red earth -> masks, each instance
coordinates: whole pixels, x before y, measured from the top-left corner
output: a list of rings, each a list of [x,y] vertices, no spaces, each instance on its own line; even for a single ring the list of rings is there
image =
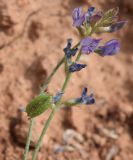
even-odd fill
[[[133,2],[130,0],[95,0],[91,1],[81,0],[51,0],[47,1],[41,0],[1,0],[0,3],[0,94],[0,160],[17,160],[22,159],[28,127],[29,121],[26,114],[18,111],[19,107],[24,107],[29,101],[39,93],[39,86],[48,76],[54,67],[64,54],[63,49],[68,38],[73,38],[75,43],[79,40],[78,33],[72,25],[71,13],[74,7],[82,5],[89,6],[94,6],[105,11],[110,8],[119,6],[120,10],[120,19],[128,20],[127,26],[122,30],[114,34],[95,35],[103,38],[103,42],[117,37],[121,42],[121,51],[118,55],[111,57],[100,57],[94,54],[82,57],[81,62],[87,63],[88,67],[80,72],[74,74],[66,91],[64,99],[80,96],[83,87],[87,85],[89,92],[93,91],[96,96],[96,104],[88,107],[82,106],[70,108],[62,108],[56,114],[52,123],[46,135],[41,149],[38,156],[38,160],[127,160],[133,160],[133,51]],[[38,136],[49,114],[49,111],[37,118],[33,133],[33,139],[31,145],[29,156],[29,160],[31,159],[33,149]],[[57,73],[47,90],[54,95],[60,88],[64,80],[64,73],[62,68]]]

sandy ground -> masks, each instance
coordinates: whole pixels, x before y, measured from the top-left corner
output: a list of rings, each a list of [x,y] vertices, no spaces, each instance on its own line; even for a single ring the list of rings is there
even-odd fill
[[[79,40],[77,31],[72,26],[72,22],[71,13],[73,8],[80,5],[85,5],[87,6],[94,5],[100,9],[106,10],[111,7],[120,6],[120,19],[128,19],[128,25],[118,33],[113,34],[99,35],[105,41],[115,37],[122,42],[121,53],[115,56],[102,58],[94,54],[82,57],[81,62],[87,63],[88,67],[80,72],[74,74],[71,80],[68,88],[65,94],[65,98],[74,97],[78,96],[81,92],[83,87],[87,85],[89,92],[93,91],[96,96],[96,104],[88,107],[82,106],[65,109],[60,109],[56,115],[48,131],[38,156],[38,160],[126,160],[133,160],[133,51],[133,2],[124,0],[99,0],[88,1],[82,0],[51,0],[47,1],[41,0],[0,0],[0,94],[0,160],[18,160],[22,158],[28,126],[27,114],[18,112],[19,108],[25,106],[34,97],[39,93],[39,86],[47,77],[50,73],[52,69],[64,54],[62,50],[66,44],[66,39],[73,38],[75,43]],[[30,160],[33,148],[44,122],[48,118],[49,111],[37,118],[33,134],[33,139],[29,156]],[[64,74],[61,68],[53,79],[48,89],[50,93],[55,94],[60,88],[64,80]],[[68,132],[74,136],[66,142],[65,135],[68,139]]]

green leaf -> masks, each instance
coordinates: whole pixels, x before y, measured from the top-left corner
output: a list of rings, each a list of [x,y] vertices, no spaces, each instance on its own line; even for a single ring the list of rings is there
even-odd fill
[[[117,7],[112,9],[111,9],[106,12],[105,13],[103,17],[104,19],[108,19],[108,18],[112,17],[112,18],[117,16],[119,12],[119,8]]]
[[[41,94],[32,100],[26,107],[26,111],[28,115],[30,118],[34,118],[34,117],[38,116],[44,112],[49,108],[52,106],[52,97],[51,95],[42,93],[43,94]]]
[[[104,13],[103,17],[95,24],[95,28],[102,27],[110,26],[116,19],[119,11],[119,8],[118,7],[116,8],[111,9]]]

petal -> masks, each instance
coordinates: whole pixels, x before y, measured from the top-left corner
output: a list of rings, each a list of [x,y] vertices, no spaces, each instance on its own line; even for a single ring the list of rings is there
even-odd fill
[[[110,30],[110,32],[114,32],[119,30],[124,27],[124,25],[128,22],[126,21],[121,21],[117,22],[115,24],[111,25]]]
[[[89,53],[94,51],[98,46],[101,40],[102,39],[96,39],[89,37],[85,37],[87,38],[82,39],[80,43],[81,45],[81,49],[82,53],[88,54]]]
[[[76,8],[74,9],[72,14],[73,18],[73,19],[77,19],[81,16],[82,12],[82,8],[80,7],[78,8]]]
[[[57,103],[55,102],[59,101],[63,94],[63,92],[57,92],[57,93],[53,98],[53,103]]]
[[[85,97],[87,94],[87,88],[85,87],[82,92],[82,97]]]
[[[114,55],[119,52],[120,48],[120,44],[118,40],[112,39],[114,40],[111,40],[107,42],[106,42],[104,46],[99,47],[99,51],[101,52],[99,52],[102,56],[106,56],[109,55],[107,56]]]
[[[73,26],[78,27],[80,27],[83,23],[85,20],[85,16],[83,14],[83,16],[79,18],[74,20],[73,22]]]
[[[96,13],[90,17],[90,24],[92,25],[96,24],[96,22],[100,20],[102,18],[103,14],[102,12],[98,12]]]
[[[89,95],[91,96],[86,97],[85,102],[85,104],[90,105],[90,104],[94,104],[95,102],[94,94],[93,96]]]
[[[92,15],[95,9],[95,7],[90,7],[87,12],[89,15],[90,17]]]
[[[82,13],[82,8],[80,7],[81,8],[76,8],[74,9],[72,14],[73,20],[73,26],[78,27],[80,27],[83,23],[85,20],[85,14]]]
[[[78,48],[72,48],[71,50],[72,43],[72,39],[68,39],[67,41],[67,45],[65,49],[64,47],[64,51],[67,58],[71,58],[71,56],[75,56],[76,52],[77,54]]]
[[[76,63],[72,64],[69,68],[69,72],[72,72],[79,71],[87,66],[88,65],[83,64],[79,64]]]

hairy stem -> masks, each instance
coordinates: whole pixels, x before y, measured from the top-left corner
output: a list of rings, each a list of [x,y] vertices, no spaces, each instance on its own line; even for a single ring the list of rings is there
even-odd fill
[[[77,56],[75,61],[77,61],[75,62],[79,61],[80,58],[82,53],[81,52],[80,50]]]
[[[44,92],[44,90],[46,90],[48,86],[48,85],[50,82],[52,78],[56,72],[63,63],[64,61],[64,57],[63,57],[56,66],[53,70],[50,75],[46,81],[42,86],[40,90],[40,93]],[[33,123],[34,119],[31,119],[30,122],[28,134],[26,144],[24,153],[23,158],[23,160],[27,160],[28,153],[30,144],[32,131],[33,125]]]
[[[65,80],[61,90],[61,92],[64,92],[71,77],[71,73],[68,73]]]
[[[63,57],[56,66],[51,73],[44,84],[42,85],[41,89],[41,93],[45,91],[47,89],[48,85],[50,82],[52,78],[56,72],[63,63],[65,61],[65,57]],[[78,47],[80,43],[79,42],[72,48],[74,48]]]
[[[50,114],[49,117],[46,122],[40,136],[37,143],[35,147],[35,152],[34,150],[32,160],[36,160],[37,154],[43,141],[43,138],[46,132],[49,127],[52,120],[54,116],[56,109],[54,108]]]
[[[44,84],[43,84],[41,88],[41,92],[43,92],[47,89],[48,85],[50,82],[52,78],[56,72],[63,63],[65,59],[64,57],[63,57],[56,66],[51,73]]]
[[[34,122],[34,119],[30,119],[30,122],[28,134],[26,142],[25,150],[23,156],[23,160],[27,160],[28,152],[29,152],[30,142],[32,135],[32,130]]]

